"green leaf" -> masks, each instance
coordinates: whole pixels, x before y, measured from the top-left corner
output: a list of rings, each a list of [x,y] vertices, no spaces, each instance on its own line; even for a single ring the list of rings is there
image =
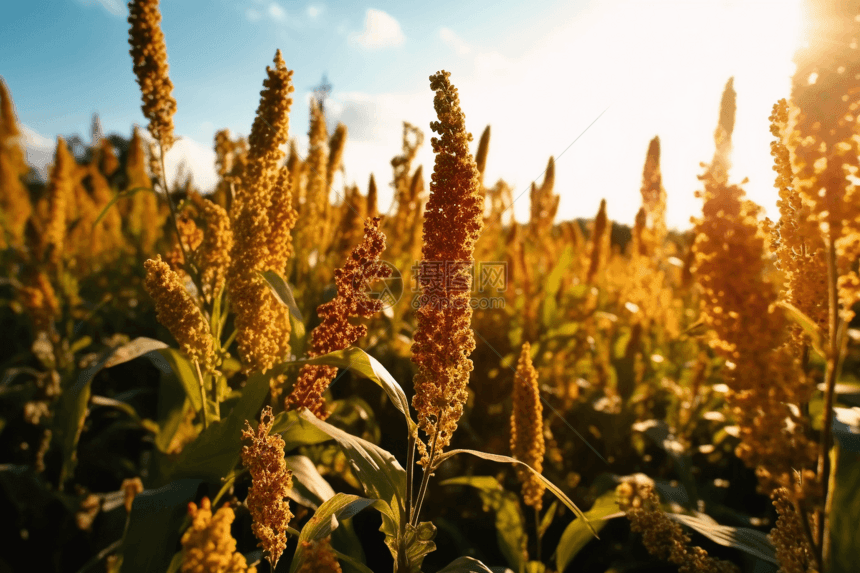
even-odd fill
[[[103,368],[110,368],[129,361],[157,350],[168,348],[167,344],[161,341],[145,337],[138,337],[126,344],[117,348],[105,364]]]
[[[294,573],[300,569],[307,559],[306,551],[303,546],[305,542],[317,542],[331,535],[338,526],[338,519],[347,519],[369,506],[377,506],[383,504],[380,500],[369,499],[343,493],[339,493],[320,506],[309,521],[304,526],[299,536],[298,545],[289,569],[290,573]]]
[[[271,291],[279,302],[290,310],[291,315],[295,317],[299,322],[303,321],[302,317],[294,298],[292,291],[286,281],[276,272],[270,270],[259,273],[270,288]]]
[[[358,479],[362,484],[367,496],[379,499],[389,506],[390,517],[399,523],[399,518],[403,511],[403,498],[405,494],[406,473],[393,455],[378,446],[352,435],[318,419],[305,408],[299,414],[300,418],[333,438],[340,444]]]
[[[276,415],[272,428],[270,432],[281,434],[285,442],[284,452],[287,452],[301,446],[318,444],[332,439],[330,435],[319,429],[313,425],[300,418],[298,413],[294,411],[286,411]]]
[[[313,462],[305,456],[297,455],[285,457],[287,467],[291,470],[293,487],[289,494],[290,498],[299,503],[315,510],[323,503],[334,497],[335,492],[318,471]],[[351,518],[342,521],[340,526],[334,532],[331,539],[332,547],[343,551],[349,558],[348,566],[352,566],[356,563],[364,563],[365,557],[361,543],[354,530]],[[329,435],[324,435],[326,440],[331,439]]]
[[[290,499],[300,504],[315,510],[323,503],[334,496],[335,492],[319,472],[314,464],[308,457],[301,455],[285,456],[286,467],[292,472],[293,487],[289,494]]]
[[[187,514],[189,502],[194,501],[201,479],[182,479],[170,483],[156,490],[146,490],[135,497],[122,549],[122,564],[121,573],[144,573],[152,571],[165,571],[169,567],[181,535],[180,528]]]
[[[123,412],[139,424],[148,429],[149,427],[139,416],[135,408],[126,402],[103,396],[93,395],[90,399],[90,404],[97,406],[99,406],[115,408]]]
[[[489,461],[493,461],[501,463],[509,463],[522,465],[528,469],[544,483],[547,489],[551,492],[576,515],[588,522],[588,520],[585,515],[558,487],[527,464],[508,456],[491,454],[474,450],[462,449],[457,450],[452,450],[439,456],[434,464],[434,471],[446,460],[455,455],[463,453],[472,455]],[[597,533],[589,522],[588,526],[596,538]]]
[[[409,523],[406,524],[405,538],[403,542],[405,549],[406,573],[421,573],[421,566],[426,555],[435,550],[436,546],[433,540],[436,534],[436,528],[431,522],[420,522],[417,527]],[[396,563],[397,562],[400,549],[397,547],[396,538],[392,536],[388,536],[385,541]]]
[[[773,546],[765,533],[749,528],[724,526],[715,523],[709,519],[674,513],[666,513],[667,516],[697,531],[720,545],[736,548],[761,559],[778,565],[775,555],[775,551]]]
[[[396,543],[392,544],[392,540],[396,540],[399,534],[399,525],[405,517],[404,503],[406,480],[406,472],[390,453],[369,442],[341,430],[317,418],[305,408],[298,415],[303,422],[332,437],[340,444],[357,478],[361,482],[367,496],[381,500],[377,508],[382,516],[382,525],[380,529],[386,536],[386,543],[396,559]]]
[[[269,391],[269,376],[255,373],[248,380],[236,405],[226,418],[212,423],[192,442],[185,447],[167,477],[171,480],[182,477],[192,477],[199,478],[211,483],[218,482],[236,466],[241,454],[241,432],[247,420],[253,428],[257,428],[256,416],[262,406]]]
[[[438,572],[439,573],[493,573],[493,571],[481,562],[473,558],[464,556],[457,559]]]
[[[187,396],[191,401],[196,412],[200,412],[203,404],[200,383],[197,376],[195,367],[187,357],[177,349],[171,348],[161,348],[146,355],[156,367],[164,371],[166,365],[174,374],[184,389]],[[210,422],[219,419],[215,404],[208,396],[208,385],[206,389],[207,397],[207,415]]]
[[[499,547],[511,568],[517,571],[523,571],[527,560],[527,537],[524,526],[524,520],[520,509],[519,498],[515,493],[506,491],[496,478],[489,476],[463,476],[442,481],[440,485],[466,485],[477,488],[485,508],[492,510],[495,514],[495,523]]]
[[[91,388],[91,383],[96,374],[103,368],[113,354],[115,350],[110,348],[102,353],[95,364],[81,371],[76,381],[70,378],[61,383],[61,393],[56,407],[52,433],[52,443],[60,448],[62,452],[62,464],[58,484],[62,491],[64,483],[73,475],[77,460],[76,451],[78,442],[84,425]]]
[[[402,388],[385,368],[374,358],[358,347],[350,347],[346,349],[310,359],[293,361],[285,364],[303,365],[308,364],[319,364],[351,369],[362,376],[372,381],[383,388],[395,407],[402,413],[406,419],[410,432],[416,428],[415,422],[411,419],[408,400]]]
[[[538,529],[538,533],[540,537],[542,537],[551,524],[556,514],[558,506],[558,500],[554,500],[542,518]]]
[[[159,431],[155,439],[155,444],[159,451],[167,452],[174,436],[182,423],[189,408],[193,408],[191,400],[187,397],[184,389],[172,371],[168,369],[168,372],[160,372],[157,413],[157,423],[159,427]]]
[[[577,518],[568,525],[560,539],[556,551],[556,569],[563,572],[582,548],[593,538],[588,526],[581,519]],[[616,504],[616,494],[614,489],[610,489],[596,500],[592,508],[585,514],[589,522],[593,523],[593,528],[599,532],[606,524],[607,520],[624,515]]]
[[[785,311],[787,317],[802,328],[809,338],[811,346],[820,356],[825,357],[826,355],[823,348],[825,337],[821,330],[816,323],[799,309],[790,303],[784,301],[780,301],[776,304]]]

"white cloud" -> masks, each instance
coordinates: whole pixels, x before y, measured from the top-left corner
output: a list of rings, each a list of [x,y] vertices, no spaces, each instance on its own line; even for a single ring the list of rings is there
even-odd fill
[[[80,4],[87,6],[100,5],[111,14],[115,16],[121,16],[126,13],[126,9],[123,3],[118,0],[75,0]]]
[[[442,41],[453,49],[461,56],[468,55],[472,50],[471,46],[457,35],[454,31],[446,27],[444,27],[439,30],[439,36],[442,40]]]
[[[174,144],[165,156],[165,169],[168,175],[168,184],[172,186],[177,182],[177,177],[180,164],[184,162],[192,177],[194,186],[202,192],[207,193],[213,190],[218,180],[215,164],[215,152],[211,145],[198,142],[188,137],[178,136]],[[140,134],[146,144],[154,140],[146,129],[141,129]]]
[[[374,9],[368,9],[366,13],[363,31],[359,34],[352,35],[352,40],[360,46],[365,49],[371,50],[399,46],[404,42],[405,38],[397,20],[385,12]]]
[[[311,19],[315,20],[322,14],[324,10],[324,6],[319,4],[312,4],[307,6],[306,11],[307,16]]]
[[[27,163],[33,168],[38,178],[46,181],[48,173],[48,169],[53,159],[56,146],[56,140],[44,136],[28,126],[20,123],[19,128],[21,133],[19,143],[24,148]]]
[[[277,21],[283,21],[286,17],[286,13],[282,7],[278,3],[272,2],[268,7],[268,13],[270,17]]]

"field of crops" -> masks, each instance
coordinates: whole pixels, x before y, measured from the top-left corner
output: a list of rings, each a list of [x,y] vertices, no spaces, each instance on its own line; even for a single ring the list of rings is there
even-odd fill
[[[385,212],[372,176],[366,188],[340,182],[347,127],[327,130],[324,101],[311,100],[308,153],[302,158],[291,134],[293,71],[282,52],[260,65],[261,99],[247,138],[219,130],[214,140],[219,183],[205,195],[190,180],[169,186],[163,158],[175,142],[173,92],[158,0],[133,0],[129,5],[129,42],[149,135],[96,137],[71,149],[60,136],[46,183],[36,179],[25,159],[12,95],[0,78],[0,266],[0,572],[474,572],[845,572],[858,570],[854,553],[860,542],[860,280],[860,125],[856,116],[860,101],[859,16],[835,9],[797,53],[792,93],[774,104],[770,121],[774,182],[780,198],[777,220],[765,219],[730,169],[737,94],[729,77],[714,119],[714,155],[702,164],[699,189],[669,191],[696,194],[702,210],[687,232],[668,229],[658,136],[643,151],[641,206],[633,227],[613,223],[606,200],[592,220],[559,221],[554,159],[530,189],[528,222],[514,220],[512,186],[484,181],[485,165],[492,160],[490,128],[467,124],[453,75],[441,70],[429,76],[427,99],[438,119],[426,127],[403,123],[403,149],[393,151],[394,204]],[[436,158],[432,168],[415,164],[418,150],[429,143]],[[815,51],[816,39],[835,48]]]

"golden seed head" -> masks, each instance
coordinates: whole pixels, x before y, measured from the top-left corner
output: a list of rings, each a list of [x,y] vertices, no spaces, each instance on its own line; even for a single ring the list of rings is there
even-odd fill
[[[632,531],[642,535],[642,543],[651,555],[678,566],[681,573],[703,572],[712,573],[740,573],[738,567],[731,562],[719,560],[709,556],[705,550],[695,546],[690,546],[690,537],[683,532],[680,525],[668,517],[660,508],[659,501],[650,486],[644,486],[641,493],[643,501],[640,507],[634,507],[623,503],[626,498],[623,492],[619,492],[621,508],[626,514],[630,522]]]
[[[303,548],[307,552],[304,563],[298,571],[298,573],[342,573],[342,570],[335,555],[332,550],[329,536],[317,542],[302,541]]]
[[[288,71],[279,50],[275,57],[275,67],[267,67],[267,77],[249,139],[249,149],[238,189],[231,208],[231,218],[233,225],[233,247],[230,253],[230,265],[227,275],[227,286],[236,315],[237,343],[246,371],[266,371],[289,353],[290,326],[287,309],[278,302],[258,273],[270,269],[283,275],[291,249],[288,238],[295,219],[287,174],[277,167],[285,154],[278,147],[287,143],[292,86],[292,71]]]
[[[320,305],[316,310],[322,321],[312,332],[309,356],[314,357],[347,348],[368,332],[366,326],[351,324],[349,317],[361,317],[368,318],[382,309],[383,300],[370,300],[365,290],[372,283],[390,276],[391,269],[378,260],[385,247],[385,236],[379,229],[380,217],[365,220],[365,235],[362,243],[356,246],[343,266],[334,272],[338,295],[331,301]],[[322,420],[328,416],[322,395],[337,373],[337,368],[330,366],[306,365],[301,368],[298,380],[291,394],[285,400],[285,409],[298,409],[305,407]]]
[[[192,195],[193,199],[199,211],[203,226],[203,239],[195,253],[196,263],[202,275],[204,295],[209,300],[218,295],[224,287],[226,280],[226,275],[230,261],[230,254],[233,244],[233,234],[228,214],[225,209],[209,200],[205,200],[198,195]]]
[[[275,419],[271,407],[267,406],[262,412],[259,424],[255,432],[246,420],[242,434],[243,445],[241,454],[243,465],[249,469],[252,477],[252,485],[248,493],[247,504],[253,520],[252,529],[274,570],[278,561],[286,546],[286,529],[292,516],[286,499],[292,487],[292,475],[286,464],[284,457],[285,442],[279,434],[269,435]]]
[[[530,346],[527,341],[522,347],[513,384],[513,409],[511,419],[511,449],[513,457],[529,465],[538,472],[542,472],[542,467],[545,450],[542,409],[539,392],[538,375],[532,363],[530,352]],[[517,466],[517,473],[522,486],[523,496],[526,504],[540,511],[545,485],[531,472],[521,466]]]
[[[19,292],[21,303],[32,320],[35,332],[42,332],[51,333],[54,322],[60,315],[60,306],[53,287],[45,272],[33,272]]]
[[[214,349],[208,322],[185,288],[181,279],[158,254],[156,259],[149,259],[144,264],[146,271],[144,286],[147,292],[155,302],[158,321],[165,326],[179,343],[181,350],[193,360],[198,361],[208,372],[214,368]]]
[[[74,208],[74,176],[77,165],[66,144],[62,137],[58,137],[54,163],[51,169],[46,193],[49,207],[48,217],[44,224],[40,255],[43,259],[46,255],[52,264],[58,263],[63,256],[69,214],[69,210]]]
[[[431,140],[436,157],[423,224],[423,245],[420,278],[422,295],[421,304],[416,311],[417,322],[412,349],[412,360],[419,368],[414,380],[415,392],[413,404],[417,412],[419,427],[429,436],[436,434],[437,453],[448,445],[462,415],[467,396],[466,388],[473,365],[468,357],[474,349],[475,343],[471,327],[471,276],[468,269],[473,263],[474,247],[483,227],[483,198],[479,191],[478,171],[468,147],[472,135],[466,131],[465,116],[460,107],[457,90],[449,81],[449,72],[442,71],[430,77],[431,87],[435,92],[434,104],[439,121],[431,122],[431,129],[439,135]],[[420,439],[418,447],[422,454],[422,463],[427,463],[430,456]],[[427,280],[440,269],[444,269],[444,280]]]
[[[174,143],[174,133],[173,116],[176,110],[176,102],[171,94],[173,86],[168,74],[167,54],[164,36],[160,25],[161,17],[157,0],[133,0],[128,4],[129,10],[128,21],[130,25],[129,40],[134,72],[142,93],[142,113],[149,121],[149,131],[156,140],[160,141],[166,152]]]
[[[808,538],[805,534],[800,517],[797,512],[787,489],[778,487],[771,495],[778,517],[775,525],[768,537],[775,547],[777,559],[784,573],[805,573],[816,570],[814,554],[809,544]],[[810,527],[814,530],[814,526],[810,523]]]
[[[180,569],[181,573],[256,573],[256,567],[249,567],[243,555],[236,551],[237,544],[230,531],[235,515],[234,511],[227,505],[222,506],[213,516],[210,500],[204,496],[199,507],[191,501],[188,507],[188,513],[192,520],[191,526],[182,536],[183,557]]]
[[[607,215],[606,200],[602,198],[598,213],[595,218],[592,231],[590,253],[590,259],[586,279],[586,283],[593,284],[596,279],[599,272],[604,267],[608,254],[607,252],[609,244],[609,228]]]

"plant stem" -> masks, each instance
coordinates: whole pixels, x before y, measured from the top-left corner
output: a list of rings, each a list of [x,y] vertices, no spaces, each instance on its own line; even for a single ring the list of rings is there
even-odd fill
[[[166,173],[166,169],[164,159],[165,154],[162,142],[158,138],[159,154],[159,161],[162,173],[161,184],[167,202],[169,207],[171,218],[177,236],[177,240],[183,255],[183,267],[194,283],[201,298],[203,297],[203,291],[196,268],[192,263],[187,250],[182,240],[181,234],[179,230],[176,209],[171,200],[167,184]]]
[[[829,536],[829,521],[826,509],[830,495],[830,450],[832,446],[832,428],[834,393],[841,350],[841,345],[838,337],[840,326],[839,305],[837,284],[838,272],[836,266],[836,250],[834,238],[831,234],[827,247],[829,318],[829,337],[827,350],[823,418],[818,459],[818,475],[822,489],[825,508],[817,511],[819,516],[815,551],[822,565],[826,567],[829,562],[829,544],[826,540]]]
[[[535,520],[536,542],[536,551],[535,560],[542,562],[542,550],[540,524],[540,510],[535,507],[534,510]]]
[[[235,339],[237,335],[238,331],[237,329],[234,329],[232,333],[221,347],[221,348],[225,350],[229,350],[230,345],[232,344]]]
[[[417,525],[420,512],[433,469],[433,463],[435,456],[435,450],[439,431],[438,428],[438,421],[435,429],[429,458],[422,477],[422,481],[416,501],[416,509],[411,520],[413,527]]]
[[[413,512],[412,501],[413,493],[414,467],[415,463],[414,458],[416,443],[416,435],[417,429],[413,432],[409,432],[407,456],[406,483],[404,517],[401,521],[401,530],[405,533],[405,523],[411,521]]]
[[[208,428],[207,400],[205,388],[203,379],[199,365],[198,361],[195,359],[193,362],[196,368],[200,390],[201,397],[202,403],[202,409],[204,429]]]

